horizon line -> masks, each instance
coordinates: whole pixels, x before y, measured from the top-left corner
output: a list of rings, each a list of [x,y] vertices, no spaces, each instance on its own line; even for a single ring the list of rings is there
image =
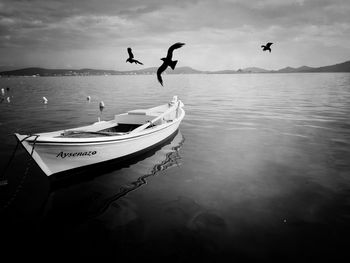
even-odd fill
[[[0,73],[20,70],[31,69],[57,70],[65,70],[69,71],[69,70],[73,71],[84,70],[108,71],[123,72],[128,72],[139,71],[158,68],[157,66],[152,66],[139,69],[128,70],[106,69],[102,69],[86,67],[78,68],[55,68],[38,66],[18,67],[18,68],[14,66],[0,66],[1,69],[1,67],[5,68],[6,67],[14,68],[16,69],[4,70],[0,72]],[[297,69],[301,68],[306,67],[313,69],[315,69],[330,66],[334,66],[345,63],[350,62],[350,60],[330,65],[328,65],[317,67],[312,67],[305,65],[300,66],[296,67],[287,66],[277,69],[268,69],[256,66],[251,66],[243,68],[233,69],[210,70],[199,70],[194,68],[190,66],[182,66],[175,69],[187,68],[190,69],[197,71],[204,72],[210,72],[231,71],[238,71],[253,68],[271,72],[272,71],[279,71],[279,70],[291,68],[292,69]]]

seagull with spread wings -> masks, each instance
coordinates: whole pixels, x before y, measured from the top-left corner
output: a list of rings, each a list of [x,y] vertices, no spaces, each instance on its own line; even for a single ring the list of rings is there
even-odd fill
[[[265,45],[262,45],[261,48],[263,48],[263,52],[264,51],[270,50],[268,51],[271,52],[271,48],[270,48],[273,43],[269,42]]]
[[[139,64],[143,65],[143,63],[139,62],[140,61],[134,59],[134,56],[132,52],[132,50],[130,47],[128,48],[127,49],[129,56],[129,58],[125,61],[131,63]]]
[[[161,58],[161,59],[163,62],[163,64],[158,68],[157,73],[157,78],[161,85],[163,86],[163,81],[161,75],[166,69],[169,65],[174,71],[176,65],[178,61],[177,60],[173,61],[172,59],[173,53],[174,50],[180,48],[186,44],[178,42],[169,47],[167,55],[165,58]]]

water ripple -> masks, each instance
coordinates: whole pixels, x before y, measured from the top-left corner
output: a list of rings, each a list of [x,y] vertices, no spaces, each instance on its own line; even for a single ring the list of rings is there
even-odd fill
[[[175,146],[171,148],[170,152],[166,153],[165,158],[163,161],[155,165],[152,169],[150,173],[141,176],[134,181],[120,188],[119,192],[106,199],[103,203],[98,212],[93,214],[92,217],[97,217],[101,215],[117,200],[131,192],[136,190],[143,185],[147,183],[147,178],[156,175],[162,171],[164,171],[172,167],[181,165],[179,162],[182,158],[179,152],[185,141],[185,139],[181,134],[181,141]]]

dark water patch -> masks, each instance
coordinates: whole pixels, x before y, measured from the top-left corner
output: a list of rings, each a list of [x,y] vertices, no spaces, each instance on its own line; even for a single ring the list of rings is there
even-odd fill
[[[119,192],[107,199],[99,210],[96,214],[92,215],[94,217],[98,216],[104,213],[108,209],[111,204],[132,191],[134,191],[143,185],[148,183],[146,182],[148,177],[157,175],[158,173],[170,168],[176,165],[179,166],[179,160],[181,160],[181,155],[180,157],[179,151],[185,141],[183,136],[182,139],[177,146],[173,147],[170,152],[166,154],[165,159],[160,163],[154,166],[151,172],[136,179],[136,181],[132,182],[125,186],[121,187]]]

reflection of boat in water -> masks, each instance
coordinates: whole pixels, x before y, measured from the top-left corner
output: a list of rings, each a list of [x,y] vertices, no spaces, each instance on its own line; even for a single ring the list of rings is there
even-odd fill
[[[163,105],[147,109],[129,111],[127,113],[116,115],[114,119],[110,121],[100,121],[91,125],[68,130],[63,130],[46,133],[41,133],[33,135],[22,135],[16,134],[17,137],[27,151],[47,176],[73,170],[79,168],[116,159],[124,159],[146,151],[167,140],[170,136],[176,132],[181,122],[185,115],[183,108],[183,103],[174,96],[171,102]]]
[[[123,162],[116,161],[101,165],[97,165],[86,171],[72,175],[70,174],[63,178],[56,178],[56,176],[50,176],[50,195],[45,204],[45,214],[50,214],[49,219],[54,221],[63,216],[69,213],[69,221],[73,218],[78,221],[83,219],[92,219],[104,215],[106,210],[119,205],[119,200],[123,203],[128,202],[127,199],[118,200],[131,192],[147,184],[147,178],[154,176],[161,176],[168,169],[181,165],[181,159],[180,150],[185,141],[184,137],[178,129],[169,139],[143,154],[138,155]],[[57,207],[54,205],[55,203],[62,204]]]
[[[179,151],[185,140],[179,129],[177,131],[165,140],[149,150],[131,157],[113,160],[92,166],[87,169],[79,169],[71,171],[67,171],[66,173],[61,173],[48,177],[50,180],[51,190],[54,191],[73,184],[78,184],[109,173],[113,173],[124,168],[131,168],[134,170],[138,170],[142,174],[147,173],[146,177],[157,173],[179,164],[180,154],[179,156]],[[144,171],[145,167],[151,167],[146,170],[146,172]],[[131,183],[132,186],[134,183]]]
[[[164,145],[154,153],[151,157],[147,158],[147,162],[153,163],[154,164],[150,172],[139,177],[135,181],[131,182],[124,186],[120,188],[119,192],[107,198],[103,202],[103,204],[100,208],[97,213],[93,215],[94,217],[100,215],[106,211],[111,204],[120,198],[126,195],[130,192],[135,190],[147,183],[147,178],[156,175],[160,172],[164,171],[175,166],[179,166],[180,164],[181,157],[179,153],[180,150],[185,141],[185,139],[179,130],[175,137],[168,144]]]

